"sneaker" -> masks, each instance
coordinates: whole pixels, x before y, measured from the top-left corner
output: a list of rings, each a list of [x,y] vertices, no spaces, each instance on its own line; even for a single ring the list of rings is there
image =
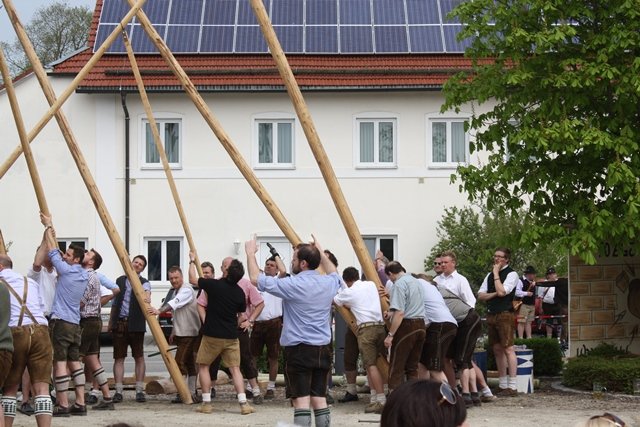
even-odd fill
[[[209,402],[203,402],[196,410],[197,412],[207,414],[211,414],[213,411],[213,405]]]
[[[264,399],[266,400],[270,400],[275,398],[275,394],[273,389],[268,389],[265,394]]]
[[[240,410],[242,415],[247,415],[255,412],[255,409],[247,402],[245,403],[241,403],[240,406]]]
[[[384,408],[383,404],[379,402],[373,402],[368,405],[365,408],[364,412],[366,413],[370,413],[381,414]]]
[[[98,398],[97,396],[90,393],[85,393],[85,403],[91,405],[98,403]]]
[[[112,400],[112,402],[115,403],[119,403],[123,401],[123,396],[121,393],[117,392],[113,395]]]
[[[146,402],[146,397],[144,392],[140,391],[141,392],[136,392],[136,394],[135,398],[136,402],[142,403]]]
[[[348,392],[346,392],[343,398],[338,400],[341,403],[345,403],[357,401],[359,400],[358,396],[356,393],[355,395]]]
[[[87,410],[86,405],[79,405],[74,403],[69,409],[69,413],[72,415],[77,416],[86,416],[87,414]]]
[[[56,406],[53,410],[52,416],[55,417],[70,417],[70,412],[68,407]]]
[[[263,404],[264,400],[263,396],[261,394],[259,395],[254,395],[253,399],[252,400],[254,405],[259,405]]]
[[[335,401],[331,394],[327,392],[326,395],[326,401],[328,405],[334,404],[335,402]],[[290,405],[293,406],[293,404]]]
[[[33,407],[28,403],[30,402],[23,402],[17,409],[18,411],[28,416],[29,416],[33,415],[34,411]]]
[[[176,394],[176,395],[171,401],[172,404],[179,404],[183,403],[182,399],[179,394]]]
[[[111,400],[107,401],[103,400],[101,402],[93,406],[92,405],[92,410],[114,410],[115,408],[113,401]]]
[[[498,398],[494,395],[482,395],[480,399],[482,403],[488,403],[496,401]]]

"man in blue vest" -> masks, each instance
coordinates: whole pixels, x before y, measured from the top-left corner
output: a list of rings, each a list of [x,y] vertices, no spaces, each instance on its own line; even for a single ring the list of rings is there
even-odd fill
[[[514,348],[515,316],[512,303],[519,278],[517,273],[509,266],[511,251],[507,248],[497,248],[494,253],[494,263],[492,271],[485,278],[478,292],[478,299],[487,303],[487,321],[489,340],[489,344],[493,349],[499,376],[499,396],[517,396],[517,361]]]

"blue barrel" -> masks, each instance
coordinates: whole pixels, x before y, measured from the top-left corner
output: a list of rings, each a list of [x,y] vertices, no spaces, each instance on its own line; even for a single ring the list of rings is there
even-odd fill
[[[472,358],[475,363],[480,369],[482,371],[485,378],[486,380],[487,374],[487,352],[483,350],[482,351],[478,351],[474,352]]]
[[[527,349],[516,349],[517,365],[517,389],[519,393],[529,394],[534,392],[533,375],[534,364],[533,361],[533,350]]]

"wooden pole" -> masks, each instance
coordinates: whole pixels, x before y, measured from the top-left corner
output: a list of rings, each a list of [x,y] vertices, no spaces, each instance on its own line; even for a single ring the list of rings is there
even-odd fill
[[[28,135],[28,141],[30,144],[77,88],[87,75],[94,67],[121,32],[121,28],[124,28],[147,0],[139,0],[133,8],[125,16],[122,20],[119,27],[116,27],[84,66],[69,86],[50,107],[49,109],[31,131]],[[0,180],[19,157],[23,150],[23,146],[19,144],[0,167]]]
[[[168,350],[167,342],[155,316],[150,315],[147,311],[148,304],[144,300],[144,292],[139,278],[132,266],[128,254],[113,222],[82,153],[72,132],[67,119],[61,110],[54,113],[68,147],[106,231],[123,268],[132,286],[132,290],[140,305],[144,315],[160,351],[167,368],[181,395],[185,395],[189,393],[174,358]],[[49,105],[53,105],[55,101],[55,95],[42,66],[24,29],[18,18],[11,0],[3,0],[6,9],[10,17],[12,24],[39,81]]]
[[[27,137],[27,134],[13,84],[3,50],[0,46],[0,71],[2,75],[17,129],[22,147],[24,151],[25,158],[38,203],[40,211],[46,215],[51,216],[43,189],[42,184]]]
[[[1,229],[0,231],[0,255],[5,255],[7,254],[7,250],[4,239],[2,233]]]
[[[381,289],[384,285],[380,281],[372,260],[367,250],[356,223],[325,150],[321,142],[310,113],[283,50],[271,25],[267,13],[261,0],[250,0],[253,9],[265,38],[293,104],[315,158],[349,238],[367,279],[373,281]],[[388,310],[388,303],[385,298],[381,302],[384,311]]]
[[[129,39],[125,31],[123,31],[124,42],[129,60],[133,71],[144,108],[153,136],[155,146],[159,154],[176,207],[189,245],[190,250],[196,254],[195,263],[198,274],[201,278],[203,275],[202,270],[193,239],[176,185],[164,148],[162,144],[157,126],[140,71]],[[186,398],[182,395],[184,402]]]
[[[256,194],[288,240],[294,245],[302,241],[288,222],[267,191],[257,178],[219,122],[199,93],[162,38],[151,24],[144,11],[140,10],[137,15],[138,21],[178,79],[181,83],[185,91],[225,149],[240,172]],[[129,4],[133,6],[133,0],[128,0]]]
[[[262,0],[250,0],[251,5],[292,102],[303,129],[312,152],[315,158],[339,215],[367,279],[373,281],[379,289],[384,289],[369,253],[367,250],[357,225],[327,155],[321,142],[308,108],[282,48],[271,24]],[[356,324],[355,319],[351,311],[343,307],[338,307],[339,312],[352,330],[356,333]],[[382,311],[387,311],[389,307],[387,299],[381,296],[380,300]],[[387,364],[379,360],[378,367],[383,369]]]

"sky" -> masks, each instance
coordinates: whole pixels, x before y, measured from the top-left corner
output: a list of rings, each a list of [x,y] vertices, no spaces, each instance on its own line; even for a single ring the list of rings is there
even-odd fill
[[[57,0],[12,0],[13,5],[22,24],[26,26],[36,10],[42,7],[46,7]],[[0,40],[11,43],[15,38],[15,34],[6,11],[3,6],[0,10]],[[92,12],[94,8],[96,1],[94,0],[58,0],[63,1],[70,6],[87,6]]]

